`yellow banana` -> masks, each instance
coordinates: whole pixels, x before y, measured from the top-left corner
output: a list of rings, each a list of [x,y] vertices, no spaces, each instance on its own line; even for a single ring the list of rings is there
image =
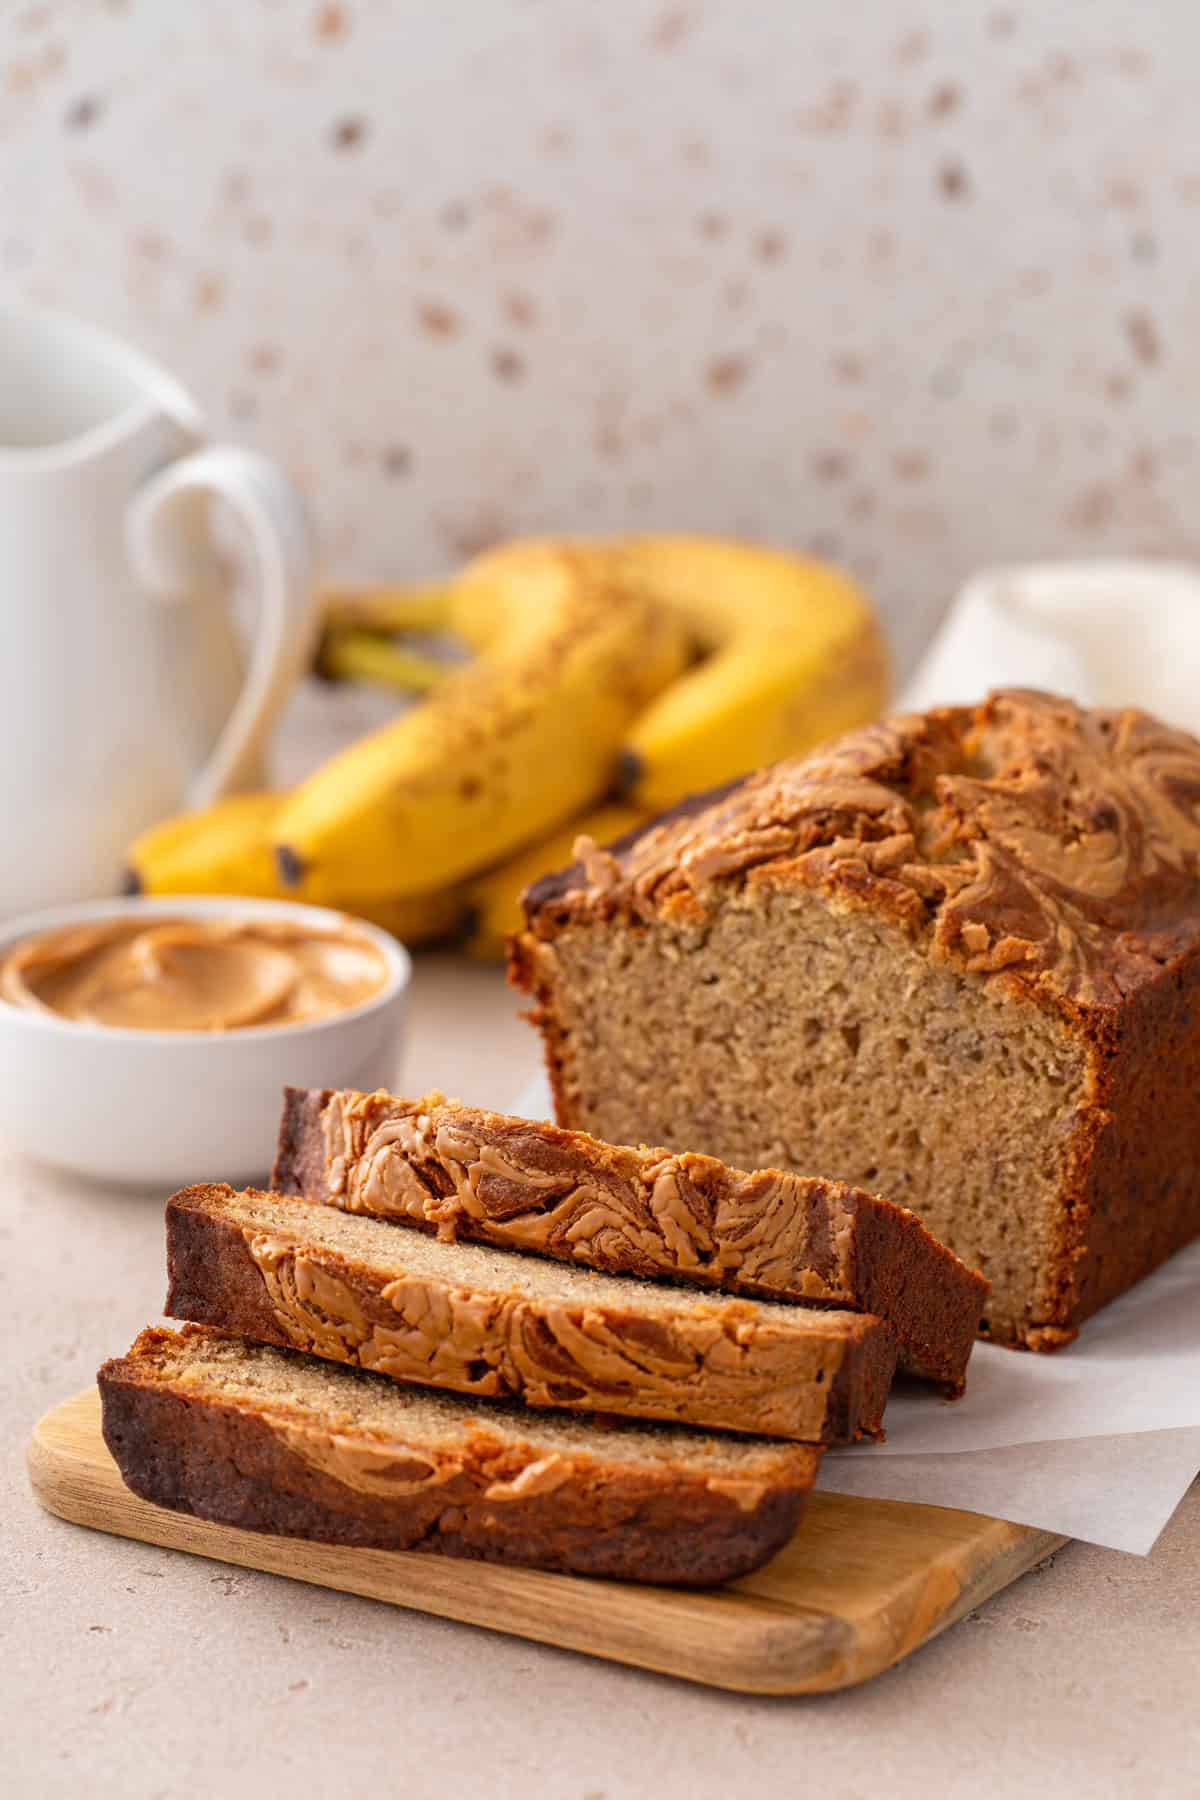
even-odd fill
[[[632,804],[655,810],[749,769],[801,752],[847,728],[878,716],[888,697],[888,664],[885,644],[869,601],[848,575],[833,566],[793,554],[737,542],[696,536],[664,535],[622,539],[611,548],[616,581],[634,581],[676,608],[696,637],[705,657],[641,712],[623,746],[624,787]]]
[[[250,897],[274,898],[281,892],[270,850],[269,831],[284,796],[269,792],[251,792],[228,797],[207,808],[174,816],[148,829],[131,844],[127,853],[126,890],[131,893],[235,894]]]
[[[329,681],[365,681],[411,693],[424,693],[441,684],[450,672],[447,665],[379,634],[352,628],[326,630],[313,665],[314,674]]]
[[[621,757],[621,784],[631,804],[653,811],[744,771],[805,750],[845,729],[879,715],[887,699],[888,667],[885,645],[869,600],[843,571],[814,559],[744,543],[695,535],[663,534],[606,540],[569,540],[560,545],[598,579],[652,595],[678,615],[703,656],[641,711],[626,738]],[[476,558],[451,589],[387,590],[342,601],[341,622],[387,630],[445,615],[461,590],[493,601],[525,584],[554,545],[545,540],[509,542]]]
[[[642,822],[646,814],[626,806],[610,804],[580,814],[552,834],[466,884],[471,914],[464,945],[471,956],[480,960],[503,960],[508,933],[517,930],[524,921],[520,901],[523,891],[543,874],[570,863],[578,836],[587,836],[603,846]]]
[[[600,568],[555,545],[541,545],[525,554],[520,582],[493,579],[483,559],[450,588],[447,623],[481,653],[477,661],[447,678],[421,705],[338,754],[292,793],[271,830],[277,863],[287,887],[299,897],[334,900],[343,895],[410,895],[449,885],[507,855],[603,795],[613,780],[616,754],[639,712],[682,671],[688,652],[688,635],[677,617],[635,585],[606,581]]]
[[[286,800],[285,794],[260,792],[229,797],[204,810],[180,815],[150,828],[132,844],[128,853],[126,891],[147,894],[222,894],[262,898],[286,898],[271,851],[270,832]],[[377,924],[409,945],[446,940],[462,928],[468,913],[468,897],[461,887],[408,897],[342,898],[335,902],[339,909]]]
[[[450,586],[446,584],[425,587],[380,585],[369,588],[332,588],[324,592],[321,602],[325,632],[362,631],[392,635],[409,632],[437,633],[449,630],[451,613]]]
[[[339,909],[384,929],[410,948],[451,942],[460,935],[470,916],[466,895],[461,887],[439,889],[427,894],[396,896],[357,897],[339,902]]]

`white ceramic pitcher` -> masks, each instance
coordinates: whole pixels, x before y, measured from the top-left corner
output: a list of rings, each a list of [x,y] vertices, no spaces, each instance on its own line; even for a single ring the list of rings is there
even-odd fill
[[[161,817],[257,781],[264,737],[309,656],[315,623],[310,532],[299,498],[272,462],[243,448],[206,447],[199,413],[176,382],[140,355],[79,322],[14,301],[0,307],[0,915],[116,892],[129,839]],[[257,622],[245,664],[226,608],[222,562],[212,544],[208,515],[214,495],[230,507],[257,567]]]

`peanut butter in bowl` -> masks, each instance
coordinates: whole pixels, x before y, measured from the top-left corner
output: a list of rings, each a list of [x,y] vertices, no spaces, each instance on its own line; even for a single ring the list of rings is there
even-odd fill
[[[12,1006],[86,1024],[139,1030],[217,1033],[312,1022],[356,1007],[378,995],[389,982],[390,969],[378,945],[349,921],[326,928],[282,918],[224,916],[150,917],[107,917],[26,937],[11,947],[0,964],[0,999]]]

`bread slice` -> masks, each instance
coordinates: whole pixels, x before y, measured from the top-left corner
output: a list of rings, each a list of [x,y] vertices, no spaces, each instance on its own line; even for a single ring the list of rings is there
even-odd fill
[[[456,1103],[435,1092],[413,1101],[386,1094],[289,1088],[285,1101],[272,1187],[359,1212],[435,1230],[442,1236],[510,1246],[613,1272],[625,1272],[775,1299],[834,1305],[883,1317],[896,1331],[902,1365],[960,1393],[988,1285],[930,1236],[913,1213],[843,1183],[769,1170],[748,1174],[706,1156],[610,1145],[588,1135]]]
[[[790,1539],[819,1466],[820,1449],[749,1438],[708,1438],[681,1428],[573,1418],[397,1385],[383,1377],[190,1325],[178,1333],[143,1330],[127,1356],[106,1362],[99,1373],[105,1439],[129,1488],[151,1502],[236,1527],[345,1545],[423,1551],[632,1580],[696,1585],[725,1581],[757,1567]]]
[[[1049,695],[1009,691],[980,704],[883,721],[689,803],[527,892],[528,929],[513,942],[512,978],[533,995],[560,1124],[619,1142],[653,1142],[703,1151],[740,1167],[817,1168],[913,1207],[933,1234],[992,1282],[981,1328],[997,1342],[1044,1350],[1070,1342],[1083,1320],[1200,1233],[1200,1178],[1195,1099],[1200,1073],[1200,741],[1136,711],[1088,711]]]
[[[395,1378],[482,1396],[519,1398],[532,1406],[595,1410],[814,1442],[835,1442],[878,1434],[896,1359],[891,1329],[872,1317],[750,1300],[710,1298],[668,1285],[581,1270],[539,1258],[467,1243],[453,1243],[295,1198],[204,1185],[183,1190],[167,1203],[168,1314],[380,1371]]]

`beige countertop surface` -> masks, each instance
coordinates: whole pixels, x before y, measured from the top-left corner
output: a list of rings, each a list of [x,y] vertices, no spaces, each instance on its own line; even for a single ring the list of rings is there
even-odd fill
[[[161,1304],[164,1287],[160,1197],[98,1189],[0,1152],[0,1271],[6,1339],[0,1374],[4,1450],[0,1594],[0,1769],[11,1796],[125,1796],[138,1800],[363,1792],[594,1800],[814,1793],[826,1800],[919,1796],[1195,1796],[1200,1793],[1200,1488],[1194,1488],[1148,1560],[1074,1544],[888,1674],[860,1689],[816,1699],[755,1699],[715,1692],[379,1604],[84,1531],[42,1513],[27,1490],[22,1447],[38,1414],[86,1385],[104,1356],[122,1351]],[[405,1082],[503,1106],[536,1067],[536,1045],[499,973],[434,956],[418,960]]]

